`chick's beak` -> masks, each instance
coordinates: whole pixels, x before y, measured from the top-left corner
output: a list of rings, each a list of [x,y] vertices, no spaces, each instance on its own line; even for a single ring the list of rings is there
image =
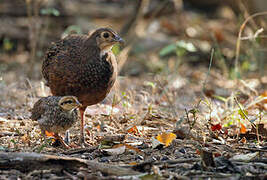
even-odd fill
[[[78,107],[82,107],[82,104],[81,103],[77,101],[78,102],[76,102]]]
[[[116,35],[113,40],[116,42],[117,42],[123,45],[125,42],[120,36]]]

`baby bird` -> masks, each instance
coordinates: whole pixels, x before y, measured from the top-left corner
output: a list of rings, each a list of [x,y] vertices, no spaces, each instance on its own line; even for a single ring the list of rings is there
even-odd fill
[[[111,50],[116,43],[124,43],[123,39],[115,32],[109,28],[99,28],[89,35],[80,35],[72,34],[57,42],[53,43],[47,51],[42,66],[42,72],[43,76],[46,81],[46,85],[50,87],[51,93],[55,96],[76,96],[82,105],[79,109],[81,117],[81,127],[80,140],[81,144],[86,144],[84,141],[84,112],[87,106],[96,104],[102,101],[110,91],[117,77],[117,64],[116,59]]]
[[[32,112],[31,119],[34,120],[38,121],[41,131],[45,138],[45,131],[47,131],[51,133],[54,133],[55,138],[59,139],[59,140],[62,144],[64,147],[69,148],[68,145],[67,146],[59,135],[59,133],[63,133],[71,127],[78,119],[78,114],[77,110],[81,105],[75,96],[62,96],[64,97],[56,96],[47,96],[49,97],[44,97],[38,100],[34,105],[34,106],[31,111]]]

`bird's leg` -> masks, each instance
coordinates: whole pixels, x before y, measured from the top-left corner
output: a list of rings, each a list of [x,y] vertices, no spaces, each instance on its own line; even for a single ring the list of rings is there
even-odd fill
[[[80,110],[81,121],[80,122],[80,145],[84,145],[85,141],[84,140],[84,115],[85,109],[83,108],[78,109]]]
[[[45,130],[41,129],[41,133],[43,137],[44,142],[46,142],[46,137]]]
[[[80,111],[81,120],[80,127],[81,125],[80,130],[80,145],[83,146],[90,146],[85,142],[84,135],[84,114],[86,107],[85,108],[83,107],[79,109]]]
[[[54,137],[59,140],[62,145],[67,149],[71,149],[70,148],[64,141],[61,136],[59,136],[57,132],[56,134],[55,132]]]
[[[66,130],[64,137],[64,141],[66,144],[70,144],[70,139],[69,130]]]
[[[41,133],[43,137],[43,144],[44,142],[46,146],[48,143],[46,136],[45,130],[41,129]]]

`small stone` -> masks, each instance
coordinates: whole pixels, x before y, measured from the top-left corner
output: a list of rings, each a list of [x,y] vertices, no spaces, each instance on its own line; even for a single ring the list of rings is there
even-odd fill
[[[103,157],[99,159],[99,163],[100,162],[102,163],[109,162],[109,159],[107,157]]]
[[[138,160],[143,160],[144,158],[144,157],[140,155],[136,155],[135,159]]]
[[[179,149],[179,153],[180,152],[184,154],[186,154],[186,150],[184,148],[180,148],[182,149]]]
[[[161,161],[164,161],[169,160],[169,157],[165,156],[164,155],[161,159]]]

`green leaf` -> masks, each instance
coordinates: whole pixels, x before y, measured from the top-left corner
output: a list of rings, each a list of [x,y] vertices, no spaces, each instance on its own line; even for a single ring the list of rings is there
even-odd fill
[[[133,106],[127,101],[123,101],[122,106],[126,108],[131,108]]]
[[[169,54],[176,53],[177,55],[178,56],[182,56],[187,52],[196,52],[197,50],[194,45],[191,42],[179,41],[173,44],[168,45],[162,49],[159,53],[159,55],[163,57],[164,56],[171,55]]]
[[[176,45],[175,44],[171,44],[167,46],[162,49],[159,53],[160,56],[166,56],[172,53],[175,53],[176,51]]]
[[[240,79],[241,77],[241,73],[240,75],[239,69],[236,73],[235,68],[231,68],[233,69],[230,69],[230,78],[233,79],[237,79],[235,78]]]
[[[196,52],[197,50],[194,45],[190,42],[180,41],[179,40],[176,44],[177,47],[182,48],[189,52]]]
[[[150,81],[145,81],[144,84],[145,86],[149,86],[153,88],[153,90],[156,86],[155,83],[154,83]]]
[[[12,49],[14,45],[9,39],[10,38],[4,38],[3,43],[3,49],[6,51],[8,51]]]
[[[223,127],[231,127],[229,126],[233,125],[233,120],[229,120],[226,124],[225,123]]]
[[[177,56],[179,57],[183,57],[186,53],[187,52],[186,49],[182,48],[177,48],[176,53]]]
[[[112,52],[115,54],[113,55],[118,55],[120,52],[120,45],[119,44],[115,44],[112,49]]]
[[[161,176],[160,176],[156,174],[149,174],[145,175],[139,178],[142,180],[158,180],[162,179]]]
[[[200,111],[198,109],[194,108],[192,109],[191,110],[190,108],[189,113],[194,114],[198,113]]]
[[[227,102],[227,99],[221,96],[215,95],[211,96],[214,97],[216,99],[220,100],[224,102]]]
[[[48,15],[59,16],[60,14],[60,13],[57,9],[53,8],[45,8],[40,10],[42,11],[40,13],[43,15]]]
[[[12,139],[9,141],[13,143],[13,144],[17,144],[14,139]]]
[[[245,115],[248,115],[248,112],[246,110],[243,110],[243,112],[242,112],[242,110],[239,109],[238,112],[239,115],[242,117],[242,119],[246,119]],[[243,112],[245,112],[243,113]],[[244,114],[245,113],[245,115]]]

